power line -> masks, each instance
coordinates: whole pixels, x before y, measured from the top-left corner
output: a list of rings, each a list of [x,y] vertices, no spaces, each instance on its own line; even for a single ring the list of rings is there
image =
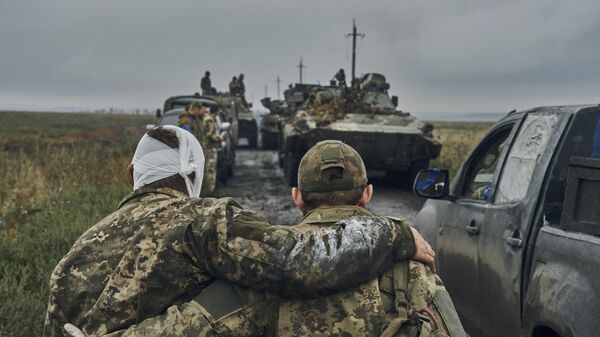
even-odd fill
[[[351,79],[354,80],[355,78],[356,58],[356,38],[359,37],[363,38],[367,35],[360,33],[357,32],[356,21],[357,20],[353,19],[353,30],[351,34],[347,34],[346,37],[352,37],[352,68],[351,72],[352,76]]]
[[[277,91],[277,99],[280,100],[280,85],[281,81],[279,76],[278,74],[276,79]]]

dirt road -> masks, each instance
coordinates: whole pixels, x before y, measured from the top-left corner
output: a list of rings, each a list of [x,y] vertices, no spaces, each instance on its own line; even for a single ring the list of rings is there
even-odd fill
[[[289,188],[283,179],[283,173],[277,162],[277,152],[237,148],[236,165],[234,177],[229,179],[226,185],[220,186],[217,191],[217,196],[232,196],[246,207],[263,213],[271,223],[289,225],[295,224],[302,216],[292,203]],[[369,206],[370,210],[379,215],[389,215],[406,218],[411,224],[417,212],[423,204],[424,200],[415,196],[411,192],[388,186],[384,181],[374,181],[375,189],[374,198]]]

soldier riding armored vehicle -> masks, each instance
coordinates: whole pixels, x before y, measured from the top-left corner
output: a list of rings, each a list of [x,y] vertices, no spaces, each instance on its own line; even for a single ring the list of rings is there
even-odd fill
[[[329,86],[311,85],[296,85],[297,91],[293,94],[296,99],[304,98],[301,103],[297,103],[293,117],[283,124],[280,148],[280,161],[283,165],[286,181],[292,186],[296,185],[298,163],[306,151],[319,141],[327,139],[338,139],[354,147],[361,155],[370,170],[384,172],[391,181],[400,186],[408,187],[420,169],[428,167],[430,160],[438,157],[442,145],[433,137],[431,124],[420,121],[406,112],[397,110],[397,97],[388,95],[389,84],[382,74],[370,73],[353,81],[351,88],[333,84]]]

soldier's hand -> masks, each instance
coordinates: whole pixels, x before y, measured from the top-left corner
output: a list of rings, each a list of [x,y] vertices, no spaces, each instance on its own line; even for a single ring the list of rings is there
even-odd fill
[[[75,337],[87,337],[80,329],[72,324],[68,323],[64,325],[64,328],[70,336]]]
[[[413,258],[415,260],[423,263],[429,266],[432,271],[435,271],[435,255],[436,255],[434,251],[429,244],[421,235],[417,230],[411,227],[411,229],[414,239],[416,248],[416,252]]]

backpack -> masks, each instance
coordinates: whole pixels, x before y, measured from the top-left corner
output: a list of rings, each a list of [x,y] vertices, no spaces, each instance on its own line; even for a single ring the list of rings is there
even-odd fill
[[[432,290],[433,298],[427,306],[418,310],[414,306],[414,296],[419,296],[418,292],[412,295],[409,286],[409,267],[410,261],[403,261],[395,264],[392,270],[393,286],[395,300],[394,305],[397,313],[384,330],[380,337],[467,337],[448,293],[437,276],[435,274],[436,284]]]

